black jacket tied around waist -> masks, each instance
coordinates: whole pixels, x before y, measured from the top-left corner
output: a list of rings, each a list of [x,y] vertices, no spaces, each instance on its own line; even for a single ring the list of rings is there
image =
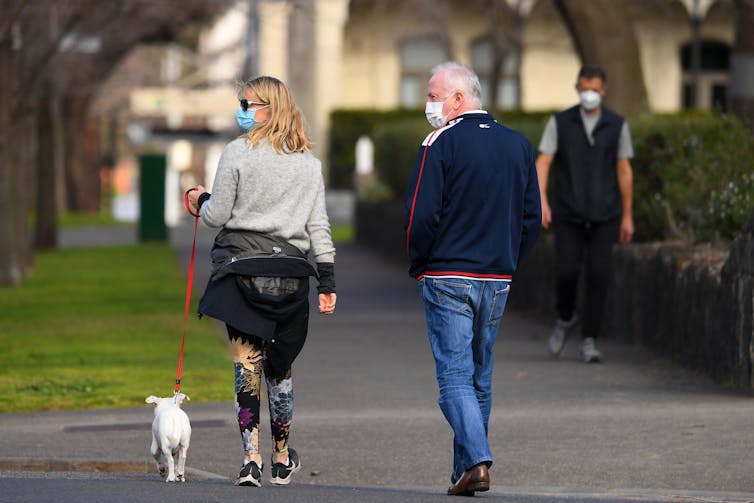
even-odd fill
[[[222,321],[240,331],[264,340],[266,357],[275,374],[283,374],[290,366],[302,348],[305,341],[308,327],[309,301],[309,276],[317,276],[316,271],[303,252],[293,245],[265,234],[254,232],[223,229],[216,236],[211,253],[211,275],[198,309],[200,317],[206,315]]]

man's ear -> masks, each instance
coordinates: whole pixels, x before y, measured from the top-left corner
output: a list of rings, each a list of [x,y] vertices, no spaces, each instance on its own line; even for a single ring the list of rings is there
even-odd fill
[[[456,106],[457,104],[456,108],[461,108],[459,107],[463,105],[465,98],[465,97],[461,91],[455,91],[454,94],[454,99]]]

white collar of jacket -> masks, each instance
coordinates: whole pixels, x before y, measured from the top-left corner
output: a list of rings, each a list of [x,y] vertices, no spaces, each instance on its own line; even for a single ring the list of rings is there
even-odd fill
[[[444,126],[440,128],[434,130],[427,135],[422,143],[422,146],[431,146],[434,141],[439,137],[441,133],[447,130],[462,121],[466,115],[478,114],[482,114],[489,115],[487,111],[483,110],[471,110],[464,113],[451,120]]]

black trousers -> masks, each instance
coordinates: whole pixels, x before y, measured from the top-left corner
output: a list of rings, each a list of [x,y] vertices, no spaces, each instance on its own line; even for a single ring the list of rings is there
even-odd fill
[[[555,244],[556,308],[559,318],[566,321],[572,319],[576,309],[579,279],[585,267],[585,289],[583,297],[582,316],[582,336],[597,338],[601,326],[612,267],[612,247],[617,241],[620,224],[618,220],[601,223],[578,223],[559,221],[554,223]]]

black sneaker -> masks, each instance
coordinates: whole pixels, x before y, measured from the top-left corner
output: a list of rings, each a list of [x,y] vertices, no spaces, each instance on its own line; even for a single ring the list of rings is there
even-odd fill
[[[290,483],[292,478],[292,474],[297,473],[301,468],[299,457],[294,449],[288,448],[288,455],[289,459],[287,465],[283,463],[275,463],[273,457],[273,462],[271,470],[271,477],[270,482],[277,485],[286,485]]]
[[[239,474],[238,485],[243,486],[248,486],[261,487],[261,478],[262,466],[258,466],[255,461],[252,461],[243,466]]]

